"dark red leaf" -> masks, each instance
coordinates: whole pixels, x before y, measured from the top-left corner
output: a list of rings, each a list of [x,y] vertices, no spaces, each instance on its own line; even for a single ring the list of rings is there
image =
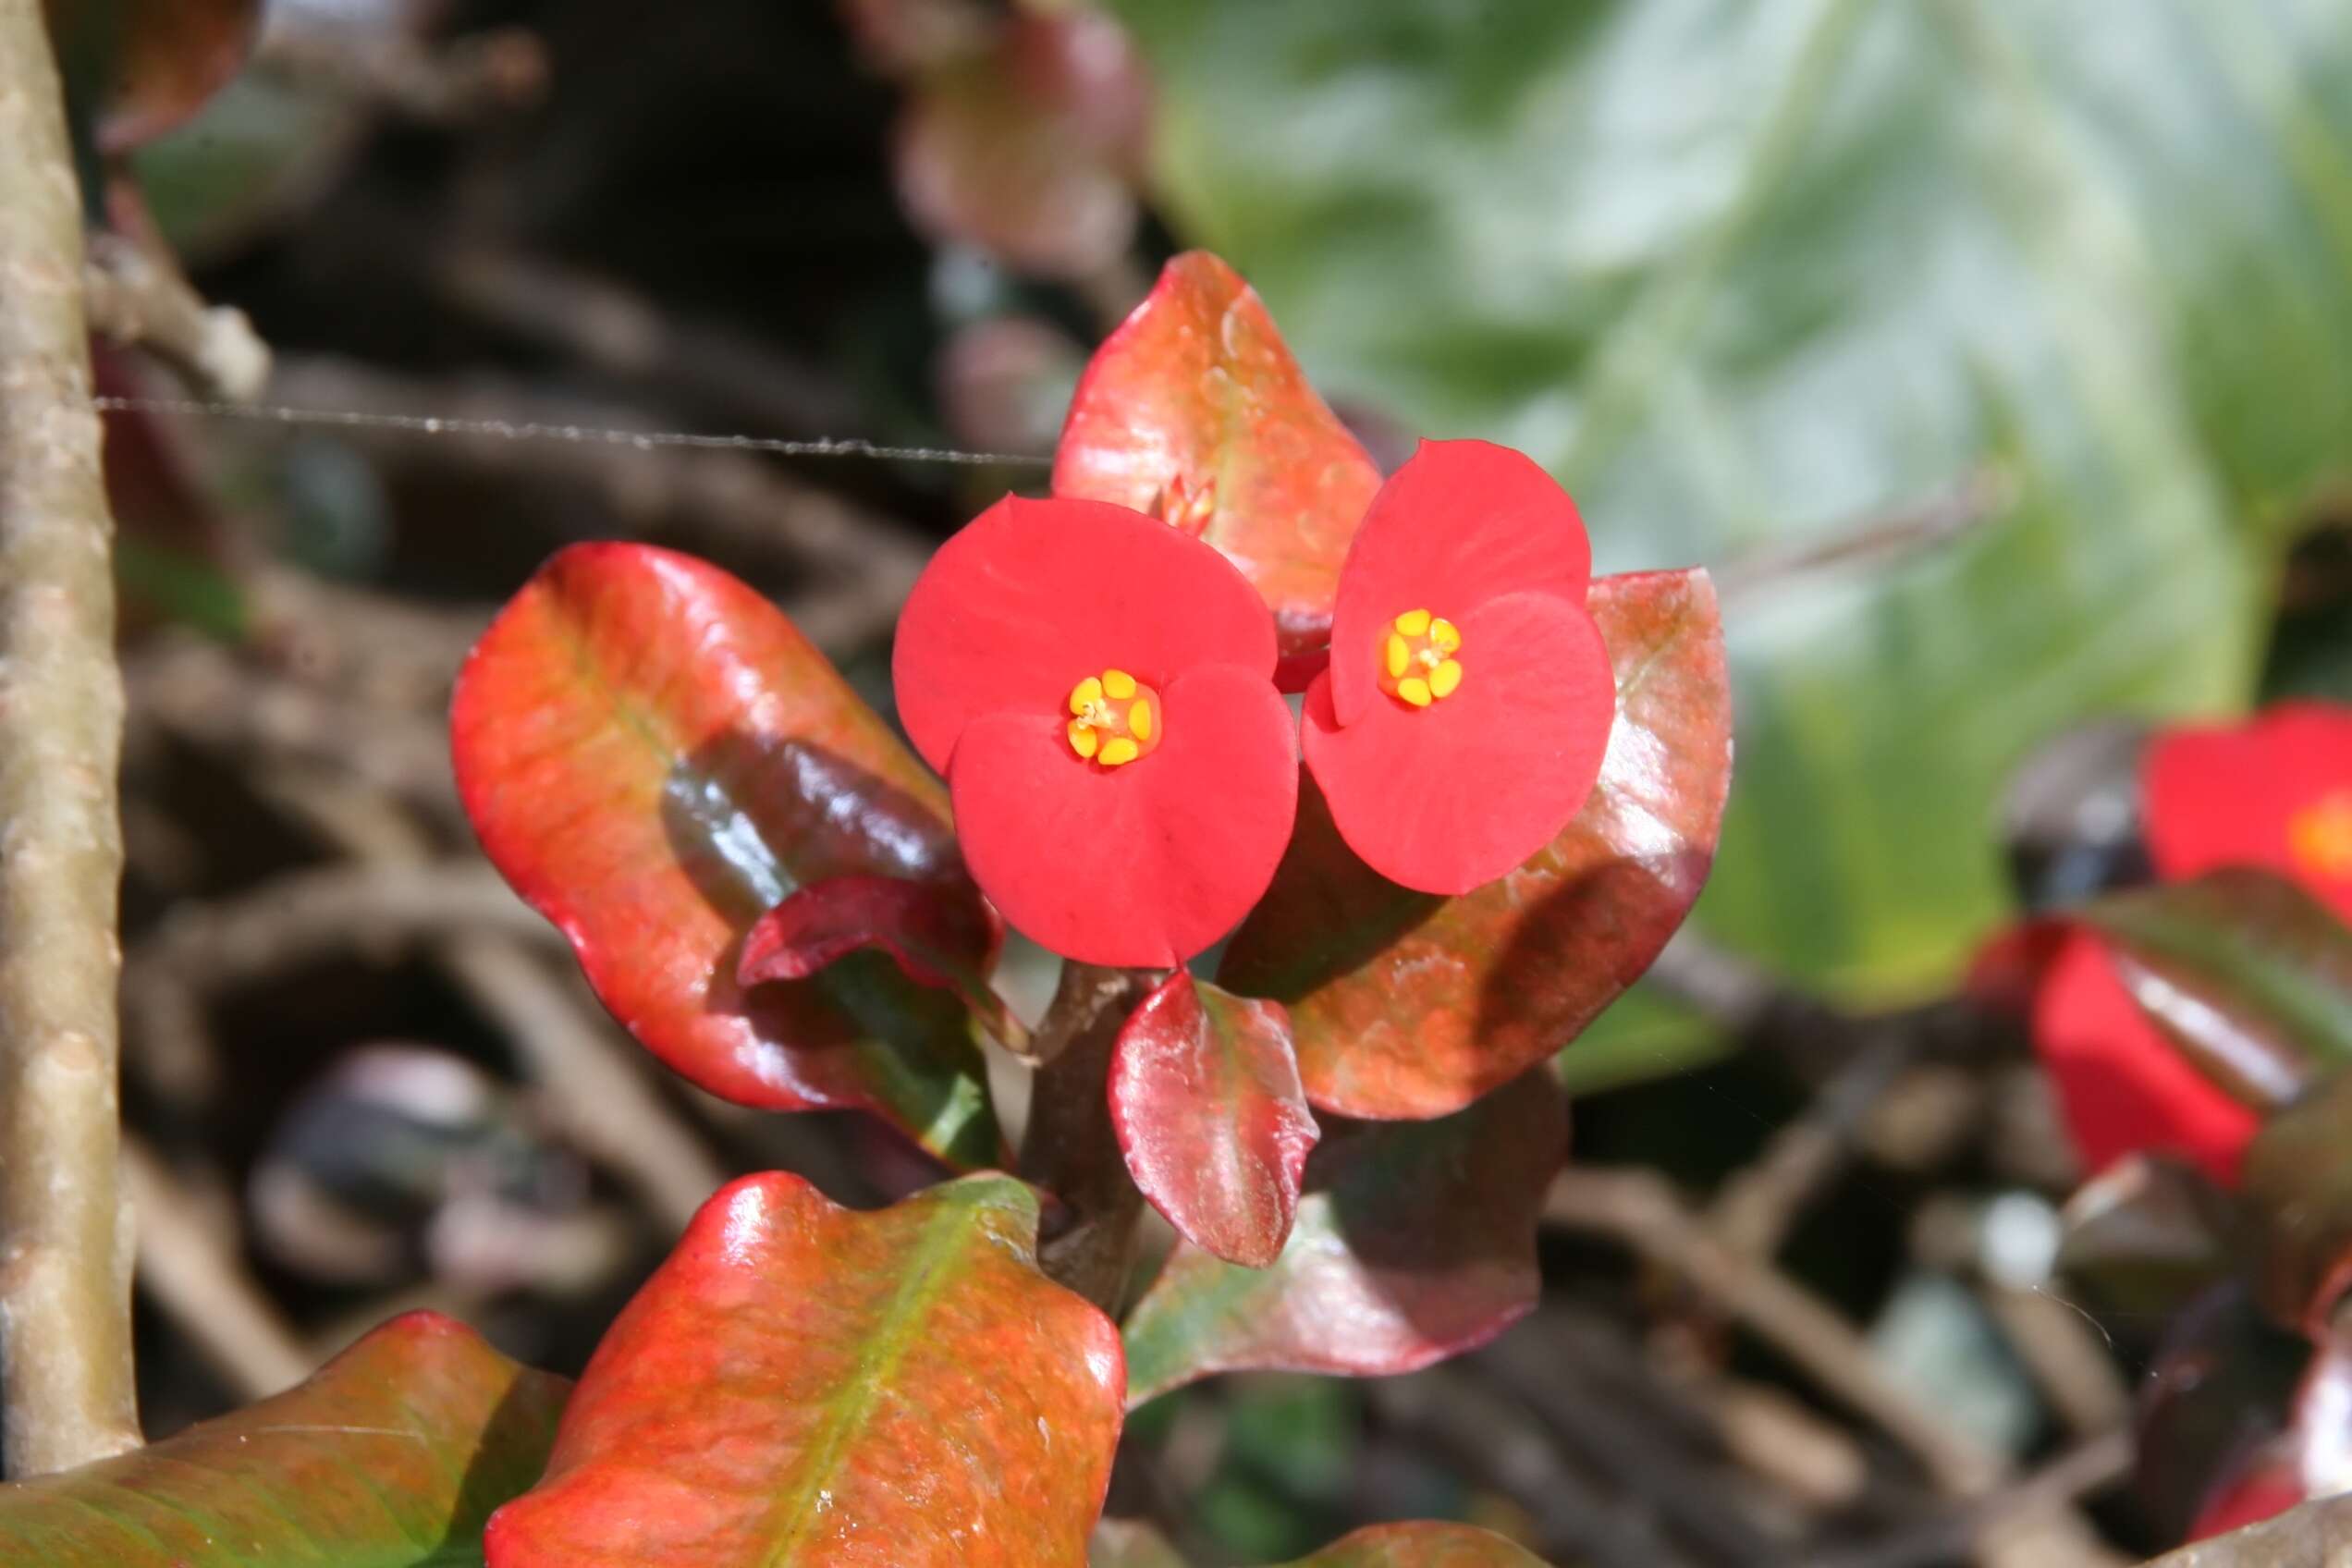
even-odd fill
[[[44,7],[67,82],[95,116],[97,144],[105,153],[122,153],[159,137],[188,120],[241,68],[258,33],[262,0],[44,0]]]
[[[2275,1445],[2287,1424],[2295,1390],[2311,1358],[2309,1345],[2269,1323],[2236,1281],[2214,1287],[2170,1321],[2135,1395],[2133,1492],[2160,1540],[2176,1541],[2225,1527],[2199,1517],[2214,1512],[2240,1480],[2250,1482],[2249,1464]]]
[[[1296,1221],[1282,1256],[1263,1271],[1227,1263],[1181,1243],[1125,1325],[1133,1400],[1137,1403],[1215,1372],[1262,1368],[1367,1376],[1408,1372],[1481,1344],[1532,1309],[1539,1290],[1534,1234],[1545,1188],[1566,1154],[1566,1118],[1562,1097],[1547,1072],[1539,1068],[1450,1117],[1427,1121],[1338,1124],[1310,1159]]]
[[[1568,1043],[1650,964],[1696,900],[1713,857],[1731,770],[1731,698],[1714,591],[1703,571],[1624,575],[1595,581],[1588,604],[1608,644],[1618,688],[1618,717],[1599,780],[1584,808],[1555,842],[1501,880],[1454,900],[1411,892],[1379,876],[1346,850],[1317,791],[1303,788],[1293,839],[1270,891],[1231,939],[1219,979],[1235,992],[1280,1000],[1291,1010],[1303,1079],[1313,1104],[1356,1117],[1407,1118],[1443,1115],[1547,1058]]]
[[[1451,1523],[1417,1522],[1368,1526],[1284,1568],[1545,1568],[1540,1560],[1501,1537],[1473,1526]],[[1150,1526],[1106,1519],[1097,1527],[1090,1558],[1091,1568],[1186,1568],[1180,1556]]]
[[[771,1172],[733,1182],[702,1209],[675,1252],[608,1330],[565,1415],[544,1484],[495,1516],[486,1537],[489,1568],[737,1568],[754,1563],[888,1563],[898,1568],[1077,1568],[1104,1494],[1121,1419],[1122,1366],[1116,1329],[1094,1308],[1036,1271],[1036,1194],[1008,1176],[966,1177],[873,1214],[839,1209],[797,1176]]]
[[[805,980],[857,951],[872,948],[887,953],[908,978],[922,986],[949,990],[1011,1050],[1025,1051],[1026,1032],[987,984],[1002,938],[1001,922],[976,891],[959,885],[878,876],[838,876],[800,888],[757,921],[743,941],[736,970],[738,985],[745,988],[768,982]]]
[[[733,577],[694,558],[635,544],[591,544],[562,551],[503,610],[461,671],[453,705],[452,741],[460,796],[490,858],[521,893],[566,933],[604,1004],[664,1061],[713,1094],[767,1109],[855,1108],[875,1110],[954,1163],[992,1164],[1000,1149],[964,1007],[950,995],[910,984],[881,953],[853,955],[807,980],[743,988],[735,976],[739,943],[761,917],[800,886],[847,876],[879,875],[935,883],[962,899],[977,898],[956,850],[940,786],[778,611]]]
[[[488,1513],[540,1476],[569,1384],[506,1359],[463,1324],[420,1311],[379,1327],[295,1389],[120,1458],[0,1488],[0,1538],[11,1562],[58,1568],[418,1568],[480,1560],[473,1550]]]
[[[1122,27],[1104,12],[1079,6],[1009,20],[986,49],[949,56],[922,72],[900,129],[896,164],[900,197],[914,224],[938,239],[974,245],[1017,270],[1049,277],[1085,278],[1119,261],[1133,238],[1138,213],[1133,192],[1149,104],[1149,80]]]
[[[1199,251],[1171,260],[1151,294],[1097,350],[1077,389],[1063,430],[1052,481],[1056,495],[1113,502],[1157,516],[1221,549],[1250,577],[1275,612],[1284,661],[1280,678],[1286,690],[1302,690],[1323,663],[1339,573],[1355,529],[1381,482],[1374,463],[1308,384],[1255,290],[1219,258]]]
[[[2352,1537],[2352,1494],[2304,1504],[2281,1516],[2150,1560],[2140,1568],[2331,1568],[2340,1558],[2341,1542]]]
[[[2247,1149],[2240,1185],[2255,1226],[2262,1303],[2281,1322],[2323,1339],[2352,1286],[2352,1072],[2339,1072],[2270,1121]]]
[[[1188,1241],[1219,1257],[1249,1267],[1265,1267],[1280,1256],[1293,1222],[1304,1164],[1320,1134],[1302,1091],[1286,1014],[1278,1004],[1236,998],[1178,969],[1160,984],[1130,1016],[1119,1035],[1109,1080],[1110,1112],[1127,1166],[1143,1194]]]
[[[2187,1162],[2141,1154],[2125,1157],[2076,1189],[2062,1213],[2063,1239],[2057,1269],[2101,1308],[2150,1323],[2164,1321],[2196,1295],[2235,1275],[2247,1222],[2237,1198]]]

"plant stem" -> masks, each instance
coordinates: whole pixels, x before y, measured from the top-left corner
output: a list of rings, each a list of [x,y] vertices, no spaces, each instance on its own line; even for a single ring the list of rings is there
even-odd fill
[[[1144,1200],[1129,1174],[1110,1121],[1107,1098],[1108,1070],[1119,1031],[1128,1016],[1158,980],[1157,972],[1109,968],[1067,962],[1054,998],[1034,1038],[1040,1066],[1021,1158],[1022,1174],[1061,1199],[1063,1209],[1048,1220],[1039,1259],[1048,1276],[1105,1309],[1114,1313],[1132,1266]]]
[[[101,476],[84,325],[81,212],[41,0],[0,0],[0,1447],[12,1477],[64,1469],[138,1446],[129,1326],[131,1233],[120,1202],[116,1067],[117,889],[122,862],[116,801],[123,697],[116,663],[109,521]]]

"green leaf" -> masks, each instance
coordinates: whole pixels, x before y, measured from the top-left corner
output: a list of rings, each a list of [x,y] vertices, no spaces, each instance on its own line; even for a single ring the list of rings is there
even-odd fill
[[[1261,290],[1327,396],[1373,401],[1417,430],[1525,447],[1575,492],[1606,569],[1726,561],[1758,545],[1822,537],[1992,471],[2008,500],[1961,543],[1905,565],[1782,579],[1733,614],[1743,777],[1701,919],[1714,935],[1795,972],[1888,990],[1940,978],[2006,901],[1988,823],[2007,770],[2033,743],[2090,712],[2180,713],[2243,701],[2252,685],[2267,578],[2282,534],[2352,454],[2352,1],[2165,0],[2088,6],[2026,0],[1614,0],[1267,6],[1253,0],[1121,0],[1160,87],[1159,185],[1182,237],[1219,251]]]
[[[797,1176],[774,1172],[741,1179],[709,1200],[675,1252],[610,1328],[569,1405],[544,1484],[497,1514],[488,1532],[490,1568],[791,1568],[868,1562],[900,1568],[1081,1568],[1087,1529],[1100,1509],[1121,1421],[1122,1366],[1116,1329],[1083,1299],[1047,1280],[1035,1268],[1036,1194],[1009,1176],[975,1176],[937,1187],[876,1214],[839,1209]]]
[[[594,543],[561,551],[509,602],[469,657],[452,702],[452,750],[461,799],[489,857],[517,890],[568,936],[599,999],[665,1062],[712,1093],[765,1109],[864,1109],[877,1113],[953,1164],[994,1163],[1000,1146],[965,1008],[949,992],[916,985],[879,951],[856,952],[804,980],[743,986],[735,970],[745,935],[794,888],[840,876],[878,875],[929,882],[978,905],[950,830],[944,790],[785,617],[741,582],[705,562],[647,545]]]
[[[1264,1270],[1227,1263],[1188,1243],[1179,1245],[1125,1323],[1131,1400],[1135,1404],[1205,1376],[1232,1370],[1286,1370],[1376,1377],[1417,1369],[1485,1342],[1534,1307],[1540,1286],[1533,1242],[1543,1193],[1566,1154],[1565,1105],[1547,1072],[1537,1069],[1450,1117],[1428,1121],[1332,1125],[1308,1163],[1305,1194],[1282,1255]]]
[[[465,1326],[431,1313],[414,1313],[384,1324],[296,1389],[121,1458],[0,1488],[0,1556],[45,1568],[455,1568],[482,1562],[478,1539],[487,1515],[539,1477],[569,1384],[507,1360]]]
[[[78,118],[93,121],[96,145],[108,153],[127,152],[168,131],[194,116],[210,97],[239,71],[260,30],[262,0],[43,0],[43,8]]]

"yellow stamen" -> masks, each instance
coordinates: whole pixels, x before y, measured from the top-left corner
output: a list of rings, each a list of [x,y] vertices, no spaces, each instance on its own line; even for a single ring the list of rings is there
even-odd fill
[[[1398,683],[1396,695],[1415,708],[1427,707],[1433,699],[1433,693],[1429,683],[1417,677],[1408,677]]]
[[[1441,652],[1449,654],[1458,651],[1461,645],[1461,634],[1452,621],[1439,618],[1431,619],[1427,633],[1431,644]]]
[[[1431,672],[1427,682],[1431,696],[1440,699],[1451,695],[1460,685],[1463,676],[1463,668],[1458,661],[1450,658],[1442,661]]]
[[[1096,754],[1098,743],[1096,731],[1084,720],[1072,720],[1068,727],[1068,741],[1081,758],[1091,758]]]
[[[1070,711],[1074,715],[1085,715],[1090,707],[1100,702],[1104,695],[1104,683],[1100,679],[1089,677],[1077,683],[1072,692],[1069,700]]]
[[[2294,859],[2306,873],[2326,879],[2352,878],[2352,790],[2338,790],[2292,815],[2288,825],[2289,850]]]
[[[1411,656],[1409,647],[1404,638],[1392,631],[1386,640],[1385,659],[1387,672],[1391,680],[1402,678],[1408,668]]]
[[[1427,608],[1415,608],[1397,615],[1382,635],[1376,659],[1379,690],[1418,710],[1458,691],[1467,671],[1453,655],[1464,644],[1460,630],[1452,622],[1435,616]]]
[[[1134,740],[1125,737],[1116,737],[1103,743],[1097,757],[1104,767],[1117,767],[1134,761],[1141,753],[1141,748]]]
[[[1136,694],[1137,683],[1133,676],[1121,669],[1112,668],[1105,671],[1101,679],[1101,690],[1109,697],[1118,701],[1127,701]]]
[[[1399,615],[1394,621],[1395,630],[1408,637],[1418,637],[1428,631],[1433,617],[1427,608],[1416,608]]]
[[[1147,741],[1151,739],[1154,723],[1151,705],[1148,698],[1139,696],[1130,708],[1127,720],[1130,732],[1138,741]]]
[[[1066,741],[1077,757],[1104,768],[1116,767],[1136,761],[1155,749],[1160,739],[1160,716],[1155,711],[1159,695],[1125,670],[1113,668],[1082,680],[1072,690],[1067,703],[1072,716],[1065,728]]]

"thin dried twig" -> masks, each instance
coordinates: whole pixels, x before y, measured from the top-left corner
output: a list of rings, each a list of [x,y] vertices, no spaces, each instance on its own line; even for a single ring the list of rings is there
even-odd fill
[[[170,258],[116,233],[92,234],[84,276],[90,326],[118,344],[144,349],[169,363],[204,395],[239,401],[258,396],[269,378],[270,353],[243,312],[231,307],[208,305]]]
[[[208,1362],[249,1401],[281,1391],[308,1375],[318,1365],[315,1356],[235,1256],[233,1238],[221,1235],[179,1177],[135,1140],[125,1145],[125,1181],[139,1219],[138,1280],[141,1287],[171,1318]]]
[[[81,214],[41,0],[0,0],[0,1390],[7,1473],[20,1476],[67,1468],[139,1445],[129,1324],[130,1240],[118,1186],[116,917],[122,855],[116,804],[123,697],[113,652],[112,526],[102,484],[81,297]]]

